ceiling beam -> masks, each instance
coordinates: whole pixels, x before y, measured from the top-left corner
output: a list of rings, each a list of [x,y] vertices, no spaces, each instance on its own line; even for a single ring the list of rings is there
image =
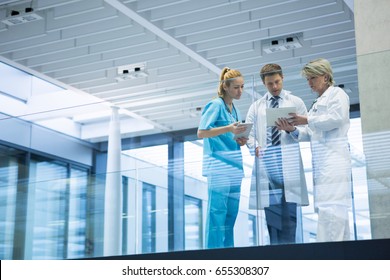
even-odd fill
[[[187,55],[195,61],[196,61],[211,71],[219,76],[222,69],[218,67],[179,41],[140,15],[136,12],[129,8],[118,0],[104,0],[109,4],[115,8],[119,11],[150,31],[176,48]]]

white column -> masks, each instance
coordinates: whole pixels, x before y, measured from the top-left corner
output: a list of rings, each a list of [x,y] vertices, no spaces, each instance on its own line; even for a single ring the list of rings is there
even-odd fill
[[[390,27],[389,13],[390,5],[390,0],[354,0],[358,76],[360,105],[364,153],[366,158],[370,216],[371,234],[373,239],[390,238],[390,189],[389,185],[390,179],[390,148],[389,144],[390,134],[389,110],[390,98],[389,92],[390,84],[389,74],[390,70],[390,38],[388,34]]]
[[[106,256],[121,255],[122,241],[122,190],[121,167],[121,140],[120,125],[118,107],[112,107],[112,113],[109,128],[107,160],[106,182],[105,189],[104,232],[104,255]]]

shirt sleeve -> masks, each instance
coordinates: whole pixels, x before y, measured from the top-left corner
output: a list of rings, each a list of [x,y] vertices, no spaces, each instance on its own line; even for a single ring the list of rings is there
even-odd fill
[[[296,129],[295,130],[289,133],[294,139],[298,139],[299,137],[299,131],[300,130]]]
[[[307,109],[302,99],[298,98],[296,98],[295,102],[297,110],[297,114],[307,116]],[[306,126],[307,125],[299,125],[301,126],[297,126],[295,130],[291,132],[287,132],[295,141],[299,141],[299,139],[300,129],[304,130]]]
[[[203,111],[198,129],[203,130],[208,130],[214,127],[215,127],[215,123],[220,113],[221,105],[215,100],[213,100],[206,105]]]

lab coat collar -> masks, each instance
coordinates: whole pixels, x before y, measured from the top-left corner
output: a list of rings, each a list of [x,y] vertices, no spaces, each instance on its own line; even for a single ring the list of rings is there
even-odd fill
[[[315,100],[326,98],[327,98],[332,91],[333,91],[334,87],[335,86],[329,86],[327,90],[320,96]]]

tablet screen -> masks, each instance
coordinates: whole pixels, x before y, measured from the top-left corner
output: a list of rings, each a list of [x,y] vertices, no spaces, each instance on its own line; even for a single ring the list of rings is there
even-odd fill
[[[241,123],[237,125],[240,126],[245,126],[246,128],[247,129],[243,132],[239,134],[235,134],[234,136],[234,140],[235,139],[243,137],[248,138],[253,125],[253,123]]]
[[[294,107],[282,107],[278,108],[267,108],[266,111],[266,116],[267,126],[275,126],[275,122],[279,119],[277,118],[288,118],[292,117],[288,114],[291,113],[296,113],[296,108]]]

